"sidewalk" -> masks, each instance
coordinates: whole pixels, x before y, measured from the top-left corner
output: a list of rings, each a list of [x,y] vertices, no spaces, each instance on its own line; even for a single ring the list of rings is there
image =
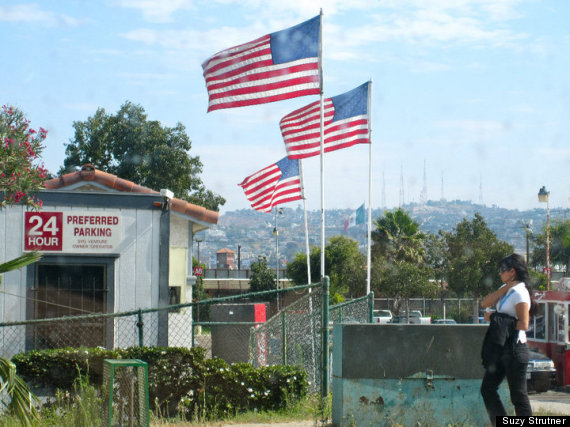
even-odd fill
[[[540,393],[531,393],[529,397],[533,411],[545,411],[559,415],[570,415],[570,392],[549,390],[551,391]],[[271,427],[307,427],[322,426],[322,424],[316,424],[314,420],[307,420],[303,421],[270,423]],[[240,424],[225,423],[216,427],[260,427],[268,423],[250,423]]]
[[[562,415],[570,415],[570,393],[564,389],[560,389],[560,391],[551,390],[543,393],[533,394],[529,394],[529,397],[533,411],[547,411]]]

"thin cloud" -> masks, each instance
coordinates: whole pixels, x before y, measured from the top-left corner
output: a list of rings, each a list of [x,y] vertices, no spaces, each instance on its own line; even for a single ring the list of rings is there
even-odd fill
[[[37,23],[44,26],[51,27],[76,27],[82,25],[83,21],[77,19],[67,15],[54,13],[40,9],[37,4],[32,3],[18,5],[0,6],[0,21],[16,23],[24,22],[31,23]]]
[[[162,0],[119,0],[117,4],[121,7],[135,9],[141,12],[146,21],[157,23],[167,23],[172,21],[172,14],[181,10],[188,10],[193,9],[192,0],[170,0],[166,1]]]

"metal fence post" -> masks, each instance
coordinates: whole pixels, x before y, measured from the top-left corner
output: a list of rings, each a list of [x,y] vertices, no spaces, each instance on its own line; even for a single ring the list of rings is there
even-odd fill
[[[194,323],[193,316],[194,318],[194,310],[197,309],[198,305],[199,304],[194,305],[194,302],[191,306],[192,313],[191,322],[191,348],[195,347],[194,346],[194,337],[195,339],[194,332],[195,334],[194,329],[195,328]],[[199,318],[198,316],[198,320],[199,322]]]
[[[322,312],[322,322],[321,326],[322,336],[322,363],[321,370],[322,374],[321,383],[321,397],[328,397],[329,387],[329,304],[330,282],[328,276],[324,276],[323,279]]]
[[[282,325],[282,363],[283,365],[287,365],[287,333],[286,322],[287,318],[286,314],[286,310],[282,310],[282,317],[281,321]]]
[[[372,291],[368,294],[369,300],[368,299],[369,305],[369,323],[373,323],[374,318],[373,320],[374,302],[374,292]]]
[[[138,335],[139,347],[143,347],[144,345],[144,338],[143,340],[144,332],[143,334],[144,330],[143,331],[144,325],[142,311],[142,309],[139,309],[138,314],[138,320],[136,324],[136,325],[138,329]]]

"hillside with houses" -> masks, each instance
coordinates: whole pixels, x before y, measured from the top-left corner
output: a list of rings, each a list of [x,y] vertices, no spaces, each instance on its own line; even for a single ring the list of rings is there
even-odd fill
[[[216,252],[224,248],[230,249],[237,253],[240,246],[241,268],[246,268],[260,256],[266,256],[271,266],[275,266],[276,240],[274,233],[277,221],[279,258],[283,266],[294,258],[295,254],[305,250],[304,216],[301,203],[297,206],[283,205],[283,214],[263,213],[250,209],[231,211],[222,214],[217,225],[197,236],[202,239],[200,247],[200,260],[210,268],[216,268]],[[490,228],[501,239],[513,245],[517,252],[525,253],[527,225],[531,223],[530,230],[537,233],[541,232],[546,222],[546,212],[545,208],[522,211],[482,205],[466,201],[429,201],[424,204],[409,204],[402,207],[419,223],[424,232],[436,233],[440,230],[451,231],[463,218],[472,219],[477,212],[482,215]],[[345,221],[353,211],[346,209],[329,209],[325,215],[326,237],[342,234],[358,241],[362,251],[366,251],[366,241],[367,229],[366,224],[359,224],[344,231]],[[320,211],[307,211],[307,219],[310,246],[320,245]],[[567,218],[569,214],[569,209],[551,209],[551,221]],[[372,209],[372,222],[383,215],[384,209]]]

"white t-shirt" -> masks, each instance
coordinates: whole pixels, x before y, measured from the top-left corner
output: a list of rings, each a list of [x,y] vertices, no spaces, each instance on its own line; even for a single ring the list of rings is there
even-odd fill
[[[509,315],[518,319],[516,311],[516,305],[520,303],[527,303],[529,308],[531,304],[530,296],[524,282],[520,282],[509,290],[507,293],[500,298],[496,305],[497,312],[504,313]],[[525,331],[519,331],[518,342],[523,343],[527,341]],[[503,284],[502,287],[507,285]]]

